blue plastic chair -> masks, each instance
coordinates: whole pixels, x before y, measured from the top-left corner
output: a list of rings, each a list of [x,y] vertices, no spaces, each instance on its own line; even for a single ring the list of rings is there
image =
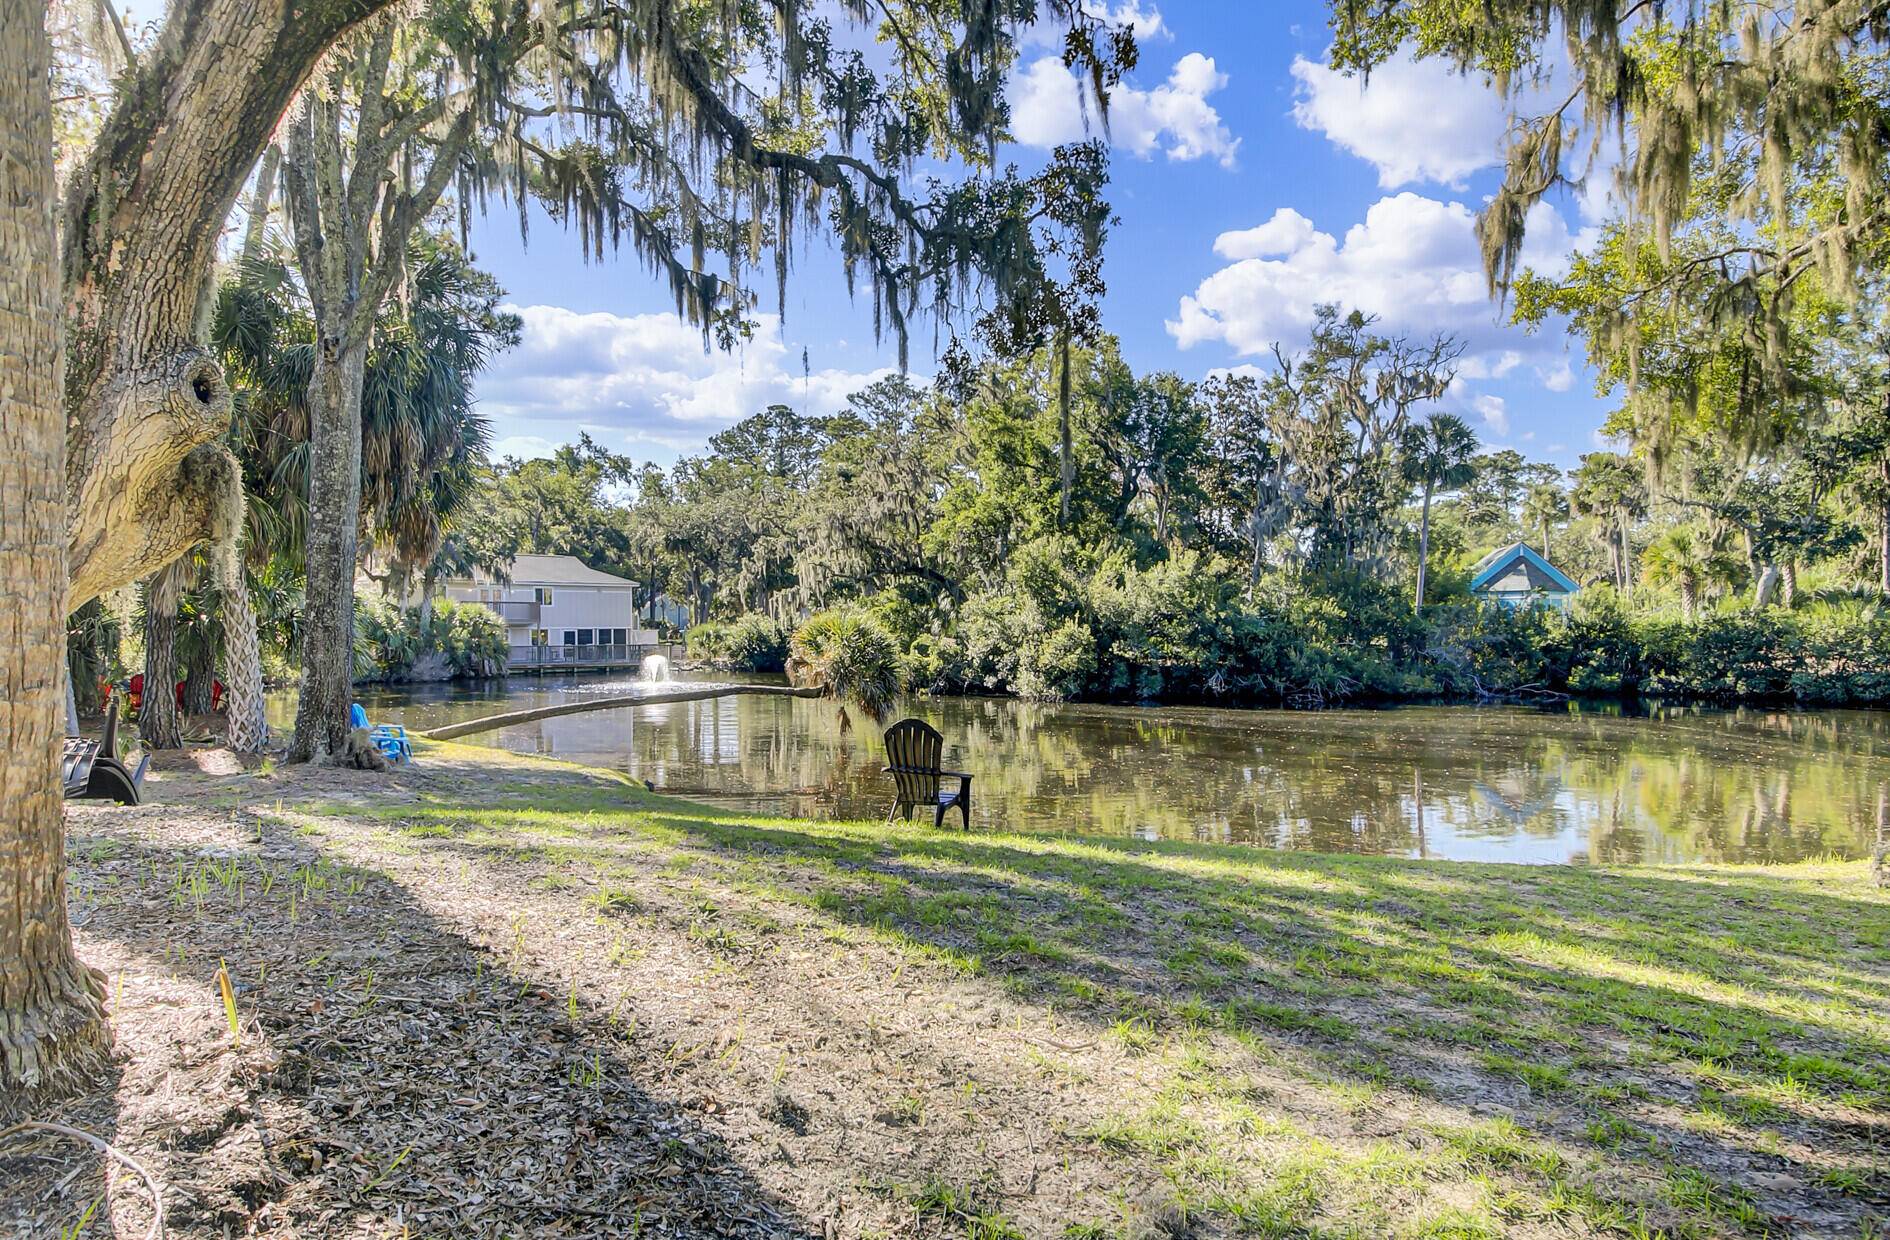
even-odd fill
[[[366,712],[357,701],[350,706],[350,723],[352,727],[368,729],[371,741],[392,762],[407,762],[412,760],[411,744],[403,726],[394,724],[370,725]]]

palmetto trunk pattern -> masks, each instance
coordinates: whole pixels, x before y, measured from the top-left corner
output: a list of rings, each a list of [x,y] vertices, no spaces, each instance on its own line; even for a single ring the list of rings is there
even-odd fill
[[[228,746],[239,753],[260,753],[268,742],[257,623],[238,553],[232,548],[216,557],[225,630],[224,641],[227,737]]]
[[[139,715],[139,731],[144,744],[155,749],[176,749],[182,746],[174,687],[177,679],[176,644],[182,565],[174,561],[151,576],[146,587],[145,622],[144,686]]]

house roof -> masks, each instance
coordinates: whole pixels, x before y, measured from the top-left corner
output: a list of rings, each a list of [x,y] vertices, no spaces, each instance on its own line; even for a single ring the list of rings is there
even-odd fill
[[[515,557],[508,570],[512,585],[582,586],[633,589],[635,584],[627,579],[586,566],[574,556],[564,555],[521,554]],[[487,574],[481,573],[479,577],[486,580]]]
[[[1564,592],[1572,593],[1579,589],[1578,583],[1548,562],[1543,556],[1522,542],[1514,542],[1489,553],[1478,564],[1470,588],[1472,592],[1478,591],[1507,571],[1519,559],[1526,561],[1544,574]]]

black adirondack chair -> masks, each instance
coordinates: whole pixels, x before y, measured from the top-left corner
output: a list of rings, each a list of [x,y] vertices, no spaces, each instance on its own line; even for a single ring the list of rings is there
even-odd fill
[[[135,770],[128,767],[117,751],[118,713],[113,695],[108,693],[105,703],[105,726],[100,740],[93,741],[81,736],[65,737],[62,758],[63,795],[68,799],[112,799],[122,804],[135,805],[141,802],[141,786],[150,758],[148,753],[141,758]]]
[[[972,777],[969,773],[941,770],[943,735],[923,721],[907,718],[885,731],[884,737],[889,765],[882,769],[893,775],[897,790],[897,798],[887,820],[889,825],[895,816],[902,814],[910,822],[915,807],[924,806],[934,809],[935,827],[941,827],[947,811],[954,806],[959,809],[964,827],[969,830]],[[953,791],[943,791],[942,784],[944,776],[956,777],[960,785]]]

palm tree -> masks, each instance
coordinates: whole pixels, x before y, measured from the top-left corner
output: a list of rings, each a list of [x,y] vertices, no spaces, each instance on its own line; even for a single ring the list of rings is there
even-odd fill
[[[851,701],[877,720],[885,714],[902,688],[898,655],[892,641],[877,621],[863,612],[833,610],[816,614],[792,634],[786,671],[790,682],[798,686],[820,688],[824,696],[839,702],[842,727],[849,726],[844,704]]]
[[[1567,518],[1569,511],[1567,495],[1561,487],[1551,482],[1539,482],[1532,486],[1525,497],[1521,512],[1522,521],[1526,530],[1532,529],[1540,534],[1542,556],[1546,559],[1551,559],[1550,530],[1552,525]]]
[[[1472,460],[1478,446],[1476,435],[1463,419],[1448,413],[1434,413],[1424,420],[1407,425],[1401,438],[1403,475],[1407,481],[1422,487],[1422,499],[1414,610],[1421,613],[1426,586],[1431,506],[1435,492],[1460,488],[1474,479],[1475,469]]]
[[[1675,585],[1679,592],[1683,616],[1690,621],[1695,618],[1701,593],[1705,587],[1729,578],[1737,567],[1705,532],[1694,526],[1682,525],[1670,529],[1648,546],[1642,557],[1643,572],[1650,583]]]

